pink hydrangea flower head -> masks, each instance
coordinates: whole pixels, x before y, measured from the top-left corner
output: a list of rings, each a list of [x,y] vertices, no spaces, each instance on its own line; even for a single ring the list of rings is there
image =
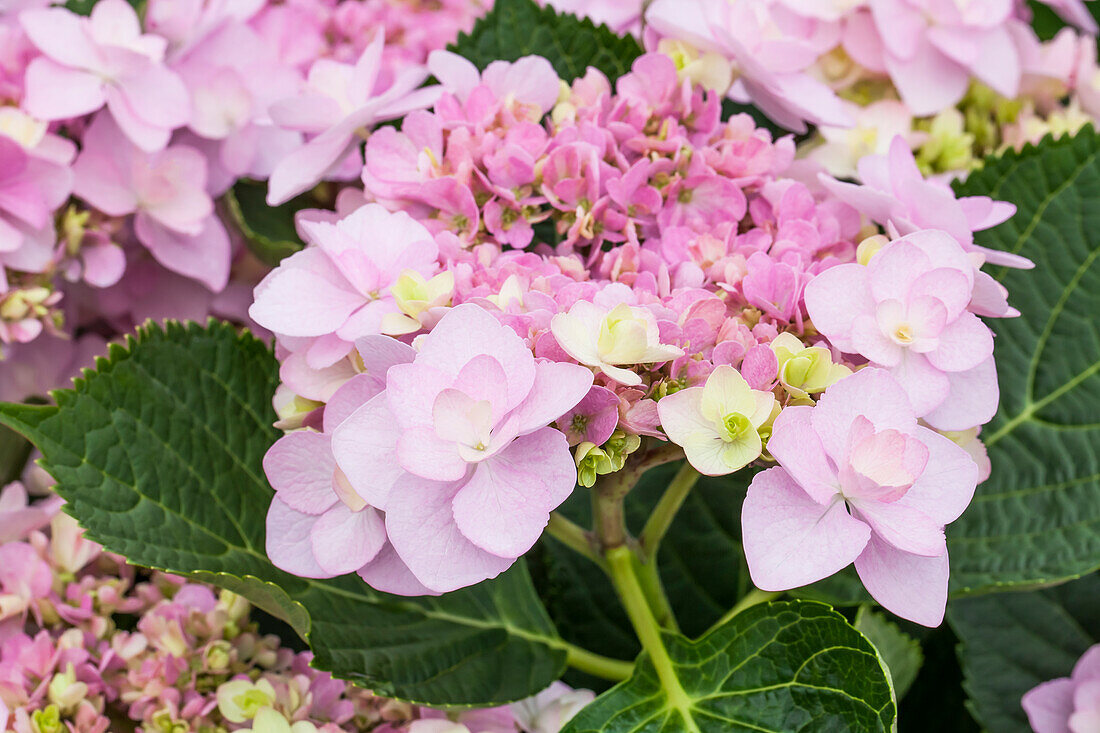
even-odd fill
[[[754,476],[742,510],[742,527],[746,559],[755,585],[766,590],[787,590],[830,576],[852,562],[869,593],[884,607],[902,617],[927,626],[939,625],[945,609],[949,567],[943,527],[959,516],[972,499],[979,470],[966,452],[951,440],[919,424],[903,388],[885,371],[868,367],[830,386],[815,407],[787,407],[777,418],[767,447],[780,465]]]
[[[47,120],[64,120],[94,112],[105,105],[125,135],[144,151],[157,151],[167,144],[172,131],[188,122],[190,106],[187,90],[178,76],[163,65],[166,39],[150,34],[143,36],[136,10],[124,0],[103,0],[96,4],[88,18],[83,18],[63,8],[47,8],[24,11],[19,17],[26,34],[44,55],[31,63],[27,70],[25,106],[32,115]]]
[[[85,132],[82,151],[74,163],[74,194],[109,216],[134,215],[134,230],[138,239],[160,263],[170,270],[199,281],[214,293],[224,289],[229,277],[231,246],[226,230],[214,213],[213,202],[206,191],[207,170],[204,156],[192,147],[176,145],[154,152],[147,152],[136,146],[125,136],[111,117],[99,113]]]
[[[598,369],[616,382],[628,386],[634,386],[643,383],[640,375],[624,366],[665,362],[684,355],[682,348],[662,343],[656,319],[648,309],[623,303],[608,308],[580,299],[565,313],[556,313],[551,322],[551,330],[560,347],[570,356],[582,364]]]
[[[672,442],[683,447],[688,460],[699,473],[713,476],[729,474],[742,468],[761,455],[762,442],[759,430],[771,417],[778,404],[772,392],[752,389],[739,372],[731,366],[721,365],[708,376],[704,386],[683,389],[659,400],[657,406],[662,428]]]
[[[387,331],[388,317],[402,315],[391,289],[406,272],[430,278],[438,269],[438,248],[428,230],[404,212],[389,212],[378,204],[367,204],[335,223],[323,221],[300,221],[301,230],[312,245],[285,259],[256,287],[255,300],[248,313],[253,320],[281,336],[306,340],[293,350],[304,353],[310,369],[328,368],[350,352],[354,341],[360,337]]]
[[[961,431],[988,421],[996,411],[999,395],[993,358],[993,333],[968,308],[974,289],[973,265],[958,243],[944,231],[920,231],[889,243],[873,256],[868,265],[847,264],[825,270],[806,286],[806,309],[818,330],[839,350],[864,356],[874,364],[888,369],[908,394],[916,414],[936,428]]]
[[[1100,729],[1100,645],[1094,645],[1083,654],[1075,665],[1070,676],[1047,681],[1028,691],[1023,697],[1021,702],[1034,733],[1089,733]]]
[[[50,565],[40,558],[30,544],[22,542],[9,542],[0,546],[0,642],[20,631],[25,614],[36,608],[36,601],[47,596],[50,592],[53,575]]]
[[[826,85],[805,72],[817,59],[819,50],[809,39],[787,33],[777,23],[769,3],[762,0],[747,0],[731,4],[723,0],[655,0],[645,13],[648,28],[663,36],[690,42],[700,50],[717,52],[729,58],[741,77],[735,81],[732,95],[753,103],[779,124],[798,133],[806,130],[805,122],[847,127],[852,121],[840,101]]]
[[[536,360],[522,339],[480,306],[465,303],[449,311],[430,333],[417,339],[418,352],[412,363],[391,367],[386,374],[386,390],[352,413],[333,433],[333,449],[338,465],[360,497],[386,513],[386,529],[397,556],[425,587],[437,592],[453,590],[499,574],[535,543],[553,510],[568,496],[576,482],[576,470],[564,434],[546,426],[575,406],[592,386],[592,372],[576,365]],[[384,571],[375,579],[364,576],[373,586],[384,587]]]
[[[925,179],[921,174],[909,145],[903,137],[893,138],[886,156],[866,156],[857,164],[861,185],[839,181],[823,174],[818,179],[831,193],[877,223],[895,227],[899,234],[906,235],[922,229],[940,229],[950,234],[968,251],[979,252],[992,264],[1021,268],[1034,267],[1032,262],[1018,255],[981,246],[974,242],[974,232],[990,228],[1010,218],[1016,210],[1014,205],[979,196],[956,199],[949,186],[939,181]]]
[[[437,85],[417,89],[429,74],[425,68],[413,66],[405,68],[386,86],[380,86],[381,61],[384,44],[384,35],[378,32],[354,65],[319,58],[311,67],[306,89],[298,95],[273,104],[269,110],[272,120],[281,127],[315,135],[304,145],[280,161],[272,171],[269,183],[268,204],[277,205],[308,189],[324,178],[329,170],[340,163],[357,145],[359,132],[385,120],[400,118],[411,111],[429,106],[437,99],[441,90]]]

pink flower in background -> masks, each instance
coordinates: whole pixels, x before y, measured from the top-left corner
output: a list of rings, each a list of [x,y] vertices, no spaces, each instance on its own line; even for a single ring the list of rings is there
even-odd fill
[[[861,44],[859,57],[864,58],[869,50],[881,48],[882,58],[872,67],[876,71],[885,70],[905,103],[918,116],[932,115],[954,105],[965,93],[973,76],[1005,97],[1012,98],[1017,94],[1021,73],[1021,64],[1013,30],[1013,0],[975,0],[967,3],[939,2],[935,0],[872,0],[869,4],[874,28],[882,42],[873,43],[863,36],[853,36],[848,45]]]
[[[257,286],[255,300],[248,313],[256,322],[280,335],[288,347],[305,353],[307,364],[314,369],[329,367],[345,356],[358,337],[387,331],[387,317],[401,313],[390,289],[405,272],[413,272],[428,278],[438,270],[438,247],[427,229],[403,212],[389,212],[375,203],[360,208],[334,224],[322,221],[301,221],[301,229],[312,245],[286,259]]]
[[[830,386],[815,407],[787,407],[776,420],[768,448],[780,465],[756,475],[751,483],[742,511],[742,532],[746,559],[755,586],[765,590],[786,590],[818,581],[853,563],[867,590],[886,610],[927,627],[941,623],[946,602],[949,567],[943,527],[957,518],[969,504],[977,482],[978,468],[964,450],[949,439],[919,425],[903,388],[884,370],[867,368]]]
[[[57,160],[42,156],[34,148],[26,150],[20,142],[0,133],[0,264],[18,270],[33,272],[42,272],[51,261],[56,237],[53,218],[53,211],[63,204],[72,190],[73,176],[67,166],[68,158]],[[0,293],[7,289],[4,279],[0,272]]]
[[[481,73],[472,62],[450,51],[436,50],[429,55],[428,69],[441,83],[444,91],[452,95],[461,103],[467,104],[479,89],[490,93],[493,101],[516,103],[534,108],[534,121],[549,112],[555,103],[559,93],[560,80],[549,61],[539,56],[525,56],[514,62],[493,61]]]
[[[0,489],[0,544],[22,540],[32,531],[47,526],[62,504],[60,497],[52,497],[48,500],[30,504],[23,484],[15,482]]]
[[[124,0],[103,0],[96,3],[89,18],[83,18],[63,8],[49,8],[24,11],[19,17],[24,30],[43,55],[31,63],[27,71],[25,107],[34,116],[48,120],[60,120],[83,116],[106,106],[125,135],[144,151],[157,151],[167,144],[172,130],[189,122],[190,106],[187,90],[179,78],[162,64],[167,42],[154,34],[142,35],[139,19],[133,7]]]
[[[591,388],[592,372],[576,365],[535,360],[525,342],[481,307],[467,303],[450,310],[421,341],[413,363],[394,366],[386,373],[386,390],[351,414],[333,433],[333,449],[338,465],[360,497],[386,513],[386,531],[397,555],[423,585],[435,592],[446,592],[490,578],[505,570],[539,538],[552,510],[569,496],[576,482],[576,470],[564,434],[546,426],[575,406]],[[384,588],[389,580],[382,572],[376,579],[366,578],[373,585]]]
[[[1028,268],[1035,266],[1031,261],[1012,253],[987,248],[974,243],[974,232],[990,228],[1005,221],[1015,213],[1015,205],[981,196],[974,196],[957,199],[948,184],[923,178],[909,145],[901,136],[893,138],[887,156],[867,156],[858,163],[860,185],[839,181],[823,174],[819,176],[821,183],[835,196],[877,223],[895,227],[899,234],[906,235],[922,229],[940,229],[954,237],[965,250],[981,253],[988,262],[1009,267]]]
[[[134,229],[137,237],[160,263],[174,271],[197,280],[216,293],[224,288],[228,280],[231,250],[228,236],[222,223],[214,214],[213,202],[205,190],[207,173],[205,158],[191,147],[177,145],[152,153],[145,152],[131,143],[110,117],[99,114],[84,134],[84,147],[73,166],[75,178],[74,194],[110,216],[134,215]]]
[[[987,422],[996,412],[999,396],[993,355],[993,333],[968,308],[974,289],[973,264],[955,240],[944,232],[929,230],[915,233],[889,243],[873,256],[868,265],[847,264],[825,270],[806,286],[806,308],[818,331],[843,352],[858,354],[889,370],[908,395],[916,414],[934,427],[947,430],[963,430]]]
[[[1081,656],[1074,666],[1070,676],[1047,681],[1028,691],[1023,697],[1021,702],[1034,733],[1092,733],[1100,729],[1100,645],[1093,645]]]
[[[46,597],[50,592],[53,574],[48,563],[41,559],[30,545],[22,542],[9,542],[0,546],[0,643],[21,631],[25,615],[35,609],[37,599]]]
[[[316,135],[304,145],[281,160],[271,173],[267,200],[272,206],[280,204],[315,185],[357,147],[360,132],[382,121],[399,118],[412,111],[429,106],[437,99],[441,90],[437,85],[417,89],[428,76],[427,69],[415,66],[406,67],[385,87],[379,86],[384,34],[378,33],[354,66],[322,58],[315,61],[310,69],[306,90],[297,96],[278,101],[270,107],[271,118],[280,127]]]
[[[743,0],[732,4],[722,0],[657,0],[648,7],[646,18],[648,27],[662,36],[688,41],[701,50],[715,51],[728,57],[741,77],[735,81],[733,91],[740,101],[750,101],[780,125],[796,132],[806,131],[805,122],[847,127],[852,121],[840,101],[830,89],[806,72],[817,59],[820,49],[809,39],[786,33],[777,25],[766,0]]]

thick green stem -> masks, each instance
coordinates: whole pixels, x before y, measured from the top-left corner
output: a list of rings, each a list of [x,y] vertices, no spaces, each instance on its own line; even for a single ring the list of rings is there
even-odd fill
[[[633,663],[606,657],[599,655],[577,646],[566,644],[567,664],[576,669],[594,676],[613,681],[619,681],[629,678],[633,672],[634,667]]]
[[[658,624],[663,628],[678,632],[679,628],[675,616],[660,578],[658,566],[655,559],[640,558],[636,552],[635,556],[636,572],[640,584]]]
[[[556,512],[552,512],[546,530],[548,534],[564,544],[571,549],[593,561],[602,567],[606,564],[601,555],[597,552],[595,539],[592,533]]]
[[[594,529],[601,551],[627,544],[628,538],[625,522],[623,503],[626,496],[646,471],[653,467],[682,458],[683,454],[679,447],[670,443],[658,443],[630,457],[622,470],[599,477],[592,489],[593,514],[595,523]]]
[[[656,558],[660,543],[670,527],[675,516],[698,479],[700,474],[686,461],[672,480],[648,519],[639,538],[643,550],[647,559],[652,562]]]
[[[685,721],[692,721],[691,710],[692,702],[680,683],[673,664],[661,635],[661,630],[653,614],[636,574],[636,560],[631,549],[624,546],[608,549],[606,555],[613,583],[636,633],[654,668],[667,696],[669,705],[679,711]]]
[[[726,623],[743,611],[751,607],[774,599],[780,596],[782,592],[769,592],[760,590],[755,588],[737,602],[733,607],[714,624],[708,632],[718,628]]]

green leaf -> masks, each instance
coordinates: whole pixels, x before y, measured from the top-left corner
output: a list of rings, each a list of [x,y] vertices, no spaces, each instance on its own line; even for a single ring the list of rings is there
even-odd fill
[[[1000,411],[983,432],[992,464],[992,476],[979,487],[973,502],[960,519],[948,527],[954,592],[971,593],[997,588],[1045,584],[1077,577],[1100,567],[1100,320],[1100,157],[1100,140],[1090,126],[1075,136],[1052,140],[992,159],[957,189],[960,195],[985,195],[1015,203],[1019,212],[1007,222],[976,236],[978,243],[1030,257],[1037,265],[1033,271],[994,269],[993,274],[1008,288],[1011,303],[1023,313],[1022,317],[989,320],[996,335],[996,356],[1001,392]]]
[[[550,7],[540,7],[532,0],[497,0],[492,10],[477,22],[469,34],[462,33],[448,49],[468,59],[481,70],[496,60],[514,61],[526,55],[538,55],[548,59],[562,79],[568,82],[584,75],[589,66],[599,69],[612,81],[629,71],[632,63],[644,51],[632,35],[620,36],[604,25],[596,25],[589,19],[580,19],[570,14],[559,14]]]
[[[1100,639],[1100,577],[1094,574],[1073,582],[1040,591],[1007,593],[955,600],[948,605],[948,620],[960,639],[959,655],[965,675],[964,686],[970,698],[968,707],[986,730],[1002,733],[1025,733],[1031,730],[1020,704],[1022,695],[1043,681],[1068,676],[1080,655]]]
[[[264,521],[271,494],[262,470],[261,458],[277,436],[271,404],[279,366],[266,346],[250,335],[238,335],[230,325],[212,323],[208,328],[170,323],[165,330],[147,325],[124,347],[116,345],[71,389],[53,393],[58,406],[0,405],[0,421],[29,437],[44,454],[43,466],[58,480],[58,490],[91,538],[139,565],[188,574],[239,593],[291,624],[312,646],[317,667],[362,684],[383,695],[440,705],[496,704],[528,696],[560,677],[565,665],[564,646],[541,605],[522,562],[495,580],[436,598],[402,598],[373,591],[354,575],[323,581],[296,578],[273,567],[265,555]]]
[[[0,427],[0,488],[9,483],[16,480],[21,476],[26,465],[33,447],[30,443],[17,433],[7,428]]]
[[[917,677],[923,662],[923,655],[920,643],[904,632],[882,613],[874,611],[870,605],[861,605],[857,613],[854,625],[876,648],[886,664],[898,699],[902,699]]]
[[[90,14],[92,10],[99,0],[69,0],[64,4],[67,9],[77,14],[86,16]],[[143,13],[146,4],[146,0],[127,0],[128,3],[136,9],[139,13]]]
[[[304,244],[299,237],[295,225],[295,214],[302,209],[316,208],[317,204],[310,193],[302,194],[279,206],[272,207],[266,203],[267,183],[242,179],[226,192],[224,200],[231,216],[248,243],[249,249],[264,263],[275,267],[283,258],[302,249]]]
[[[890,731],[895,717],[895,705],[886,671],[873,646],[832,609],[811,601],[766,603],[750,608],[696,642],[668,632],[662,635],[682,694],[669,694],[647,654],[640,657],[634,676],[600,696],[569,723],[563,733],[609,733],[769,731],[817,730]]]

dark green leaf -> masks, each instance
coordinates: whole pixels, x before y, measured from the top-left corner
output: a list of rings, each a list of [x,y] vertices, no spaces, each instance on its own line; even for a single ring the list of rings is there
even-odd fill
[[[924,661],[920,643],[902,630],[882,613],[874,611],[870,605],[864,605],[859,608],[853,626],[871,641],[885,662],[890,674],[897,698],[902,699],[915,680]]]
[[[32,445],[19,434],[7,428],[0,427],[0,488],[9,483],[18,479],[22,474],[32,450]]]
[[[566,663],[563,646],[535,593],[522,562],[496,580],[436,598],[403,598],[374,592],[354,575],[321,582],[294,577],[273,567],[265,556],[264,521],[271,496],[260,461],[277,435],[271,401],[279,367],[270,351],[251,335],[238,335],[229,325],[212,323],[208,328],[170,323],[166,331],[147,325],[124,347],[116,345],[71,389],[53,393],[58,406],[0,405],[0,421],[28,436],[43,451],[45,468],[58,480],[58,490],[91,538],[138,564],[183,573],[237,592],[289,623],[311,643],[317,666],[383,694],[428,703],[453,705],[502,703],[532,694],[559,677]]]
[[[532,0],[496,0],[492,11],[478,21],[469,34],[463,33],[449,48],[482,69],[495,60],[514,61],[526,55],[538,55],[548,59],[562,79],[569,81],[584,75],[589,65],[598,69],[613,81],[630,70],[632,62],[644,51],[632,35],[620,36],[604,25],[595,25],[590,19],[580,19],[570,14],[559,14],[550,7],[540,7]]]
[[[1077,577],[1100,566],[1100,310],[1100,140],[1090,126],[1075,136],[1053,141],[1048,137],[1038,146],[990,160],[957,189],[961,195],[987,195],[1014,203],[1019,211],[1010,221],[975,236],[979,244],[1022,254],[1037,263],[1033,271],[995,269],[993,273],[1008,288],[1011,303],[1023,313],[1021,318],[992,319],[1001,392],[1000,412],[983,431],[993,468],[992,476],[979,487],[972,505],[948,530],[953,591],[967,593],[1001,587],[1046,584]]]
[[[1100,640],[1100,577],[1094,574],[1073,582],[1041,591],[1005,593],[952,601],[948,610],[948,619],[961,641],[959,652],[965,675],[964,687],[970,697],[969,708],[985,729],[999,733],[1026,733],[1030,728],[1020,702],[1022,695],[1041,682],[1068,675],[1083,652]]]
[[[303,209],[316,207],[316,203],[310,193],[300,195],[279,206],[272,207],[266,203],[267,183],[241,179],[225,194],[224,201],[234,221],[246,239],[250,250],[264,263],[275,266],[285,257],[303,248],[304,244],[298,236],[295,225],[295,214]]]
[[[766,603],[750,608],[696,642],[668,632],[662,635],[680,691],[665,688],[647,654],[640,658],[634,676],[600,696],[571,721],[563,733],[609,733],[771,731],[890,731],[895,717],[895,706],[885,669],[873,646],[835,611],[812,601]]]

